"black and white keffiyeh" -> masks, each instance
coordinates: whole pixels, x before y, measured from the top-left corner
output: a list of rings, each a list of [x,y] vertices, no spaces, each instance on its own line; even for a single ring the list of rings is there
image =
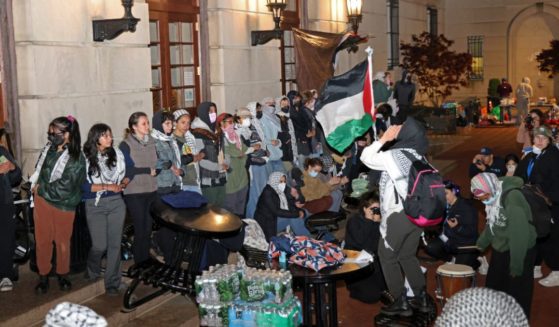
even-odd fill
[[[124,178],[125,174],[125,161],[123,153],[117,148],[113,148],[116,153],[116,166],[111,168],[107,166],[107,162],[108,156],[98,152],[97,157],[99,170],[99,174],[87,174],[87,179],[89,183],[94,184],[120,184]],[[96,191],[96,196],[95,205],[97,205],[101,197],[107,190],[102,190],[97,192]],[[86,160],[86,171],[89,172],[90,163],[89,160]]]
[[[437,319],[435,323],[435,327],[459,327],[482,326],[490,326],[499,327],[503,326],[512,327],[529,327],[528,320],[521,307],[514,298],[505,293],[487,288],[471,288],[461,291],[450,298],[444,307],[441,314]]]
[[[48,312],[45,318],[45,323],[44,327],[102,327],[109,326],[105,318],[99,315],[90,308],[80,305],[68,302],[62,302]]]
[[[285,174],[281,172],[274,172],[269,175],[267,184],[271,186],[277,194],[279,196],[280,202],[280,208],[283,210],[289,210],[287,198],[284,192],[279,189],[279,187],[280,181],[282,176],[285,176]]]
[[[156,129],[152,129],[151,131],[151,135],[154,139],[165,142],[170,142],[171,146],[173,149],[175,157],[175,163],[176,167],[180,167],[181,160],[181,154],[175,139],[174,138],[172,134],[171,135],[167,135],[163,133]]]

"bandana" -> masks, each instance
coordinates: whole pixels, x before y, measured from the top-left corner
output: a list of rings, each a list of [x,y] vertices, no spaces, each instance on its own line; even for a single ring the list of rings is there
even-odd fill
[[[222,130],[228,141],[233,144],[240,150],[241,150],[242,146],[239,136],[235,130],[233,125],[231,124],[226,128],[222,128]]]
[[[280,202],[280,208],[283,210],[289,210],[287,198],[284,192],[279,189],[279,187],[280,181],[282,176],[286,175],[281,172],[274,172],[269,175],[268,182],[267,184],[271,186],[277,194],[279,196]]]

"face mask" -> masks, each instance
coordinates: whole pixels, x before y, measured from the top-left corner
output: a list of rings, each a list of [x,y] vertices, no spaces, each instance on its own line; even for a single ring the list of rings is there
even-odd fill
[[[287,113],[289,112],[289,108],[290,107],[286,106],[281,108],[282,112]]]
[[[542,153],[542,150],[537,147],[533,146],[532,151],[534,154],[539,155]]]
[[[278,185],[278,189],[280,192],[284,192],[286,187],[286,183],[279,183]]]
[[[507,171],[512,173],[513,172],[514,172],[517,166],[518,165],[507,165]]]
[[[217,113],[209,113],[209,119],[211,123],[215,123],[217,117]]]
[[[61,135],[53,134],[49,134],[48,136],[48,140],[51,142],[52,146],[57,147],[63,144],[64,142],[64,137]]]
[[[263,115],[263,112],[261,111],[257,111],[256,114],[257,119],[261,119]]]
[[[482,201],[483,204],[488,205],[493,204],[491,203],[495,202],[496,198],[496,196],[493,196],[490,198]]]
[[[309,174],[312,178],[313,176],[313,178],[318,176],[318,172],[316,171],[310,171]]]
[[[241,126],[246,128],[251,126],[251,122],[250,119],[243,119],[242,122]]]

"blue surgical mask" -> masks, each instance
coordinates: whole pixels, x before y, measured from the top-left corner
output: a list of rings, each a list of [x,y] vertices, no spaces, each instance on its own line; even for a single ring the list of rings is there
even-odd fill
[[[495,203],[495,201],[497,197],[495,195],[487,199],[482,201],[482,203],[486,205],[491,205],[494,201]]]
[[[318,172],[316,171],[310,171],[309,174],[312,178],[313,176],[313,178],[318,176]]]

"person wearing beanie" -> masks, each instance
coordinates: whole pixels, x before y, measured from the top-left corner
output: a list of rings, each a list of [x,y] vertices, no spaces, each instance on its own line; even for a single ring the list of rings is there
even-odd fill
[[[513,327],[529,327],[528,319],[515,299],[509,295],[505,293],[486,288],[476,287],[478,288],[469,288],[458,293],[451,297],[442,309],[442,313],[437,319],[435,323],[435,327],[458,327],[487,326],[498,327],[502,326]]]
[[[519,303],[527,317],[530,317],[530,312],[533,293],[533,272],[536,255],[535,247],[537,234],[533,222],[531,207],[519,189],[524,183],[520,177],[504,177],[498,178],[494,173],[481,173],[471,178],[471,191],[474,197],[485,205],[487,223],[476,244],[481,251],[485,251],[491,245],[492,253],[486,280],[486,287],[509,294]]]
[[[182,177],[182,190],[191,191],[202,194],[200,186],[199,169],[199,163],[204,157],[204,153],[199,151],[196,145],[196,141],[194,135],[190,132],[191,117],[188,111],[184,109],[178,109],[173,112],[174,120],[174,129],[173,136],[178,146],[181,158],[181,168],[184,173]]]
[[[520,162],[515,172],[515,175],[521,177],[525,183],[539,186],[541,190],[552,202],[551,209],[552,217],[559,217],[559,168],[559,149],[553,145],[552,132],[547,126],[540,126],[533,129],[533,142],[532,151],[527,154]],[[537,240],[537,248],[536,265],[534,269],[534,278],[539,278],[543,277],[541,271],[541,263],[545,262],[552,272],[545,278],[538,281],[542,286],[551,287],[559,286],[559,223],[551,223],[551,230],[549,236]]]

